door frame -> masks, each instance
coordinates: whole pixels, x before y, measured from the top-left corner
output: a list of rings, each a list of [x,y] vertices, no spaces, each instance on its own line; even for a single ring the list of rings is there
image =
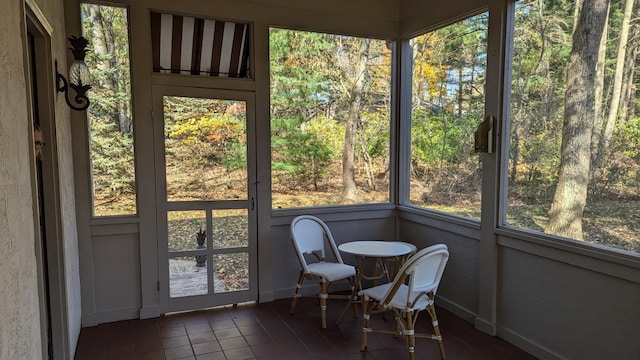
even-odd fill
[[[156,224],[157,228],[159,309],[161,314],[169,312],[200,309],[206,307],[225,305],[258,300],[258,269],[257,236],[258,232],[257,209],[254,204],[258,201],[257,196],[256,126],[255,93],[251,91],[218,89],[165,85],[152,85],[153,138],[154,150],[156,201]],[[164,147],[164,121],[163,100],[164,96],[177,96],[235,100],[245,101],[246,105],[247,178],[247,207],[230,206],[229,209],[238,208],[247,209],[249,227],[248,231],[249,281],[249,290],[239,295],[234,292],[216,294],[218,301],[211,303],[201,304],[197,296],[170,299],[169,292],[168,254],[166,241],[167,235],[167,214],[169,210],[167,206]]]
[[[49,337],[47,331],[48,315],[51,319],[51,334],[52,354],[55,359],[64,359],[73,357],[70,341],[69,320],[65,263],[64,258],[63,229],[58,166],[58,157],[55,114],[55,99],[52,49],[51,47],[53,28],[37,5],[32,0],[25,0],[22,4],[23,17],[24,62],[29,118],[28,124],[29,144],[33,144],[33,127],[38,121],[42,132],[43,139],[47,145],[47,156],[42,164],[43,188],[43,209],[40,209],[37,170],[35,160],[31,166],[34,224],[35,254],[38,268],[37,275],[40,311],[40,321],[43,359],[48,358],[48,345]],[[44,225],[45,239],[41,238],[40,219],[41,210],[46,216]],[[27,34],[33,35],[33,59],[31,59],[31,49]],[[34,158],[33,145],[30,145],[30,159]],[[49,290],[49,303],[47,303],[47,286]],[[46,251],[40,246],[44,240]]]

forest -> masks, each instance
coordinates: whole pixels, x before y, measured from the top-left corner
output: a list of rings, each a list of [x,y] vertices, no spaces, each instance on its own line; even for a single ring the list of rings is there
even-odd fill
[[[510,74],[509,110],[503,121],[509,122],[509,147],[504,178],[507,183],[506,225],[533,230],[640,253],[640,121],[636,91],[640,39],[639,4],[634,0],[548,1],[516,1]],[[273,208],[282,208],[388,202],[391,133],[392,53],[400,49],[401,42],[271,28],[270,35],[271,127]],[[484,117],[488,14],[481,14],[408,39],[413,64],[411,98],[410,201],[412,205],[475,219],[480,218],[480,183],[482,166],[479,155],[474,153],[473,132]],[[89,112],[95,216],[135,213],[134,143],[126,17],[121,9],[84,5],[85,35],[91,42],[87,58],[94,81]],[[237,155],[244,142],[237,120],[227,113],[216,113],[214,103],[174,116],[176,123],[193,124],[174,131],[166,138],[193,155],[190,161],[171,164],[183,172],[207,169],[213,160],[232,181],[243,181],[234,173],[244,171]],[[220,190],[213,184],[192,184],[213,195]],[[226,182],[224,191],[237,186]],[[212,139],[225,138],[224,146]],[[173,110],[181,104],[166,104]]]

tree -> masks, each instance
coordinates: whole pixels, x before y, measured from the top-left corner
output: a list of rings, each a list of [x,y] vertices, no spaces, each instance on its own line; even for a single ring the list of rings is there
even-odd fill
[[[594,121],[592,137],[592,158],[595,164],[596,159],[595,154],[597,154],[597,148],[599,144],[601,136],[601,130],[604,110],[603,106],[604,100],[605,74],[607,41],[609,30],[609,20],[608,22],[610,7],[609,5],[607,13],[607,19],[599,47],[597,64],[596,69],[596,74],[594,94]]]
[[[473,133],[484,113],[487,19],[489,14],[483,13],[446,26],[411,39],[413,63],[411,129],[411,180],[413,185],[412,202],[422,205],[444,204],[448,205],[479,204],[479,195],[476,175],[480,174],[477,157],[473,155]]]
[[[553,174],[558,167],[561,136],[563,102],[561,100],[566,90],[566,66],[571,44],[572,20],[573,8],[561,2],[545,2],[533,0],[522,2],[516,9],[516,25],[514,39],[514,48],[511,115],[510,191],[513,202],[526,201],[538,204],[550,202],[552,194]]]
[[[350,82],[349,90],[347,94],[349,101],[348,110],[346,114],[346,126],[342,165],[343,169],[342,176],[342,194],[345,199],[352,200],[356,199],[356,187],[354,171],[355,147],[356,132],[360,118],[360,114],[367,77],[367,64],[369,59],[370,39],[364,39],[359,42],[359,50],[356,54],[356,70]]]
[[[270,30],[272,160],[272,167],[276,179],[292,178],[286,189],[293,189],[312,184],[315,191],[328,191],[340,196],[339,203],[356,201],[357,181],[364,177],[370,191],[375,189],[375,179],[374,162],[384,159],[384,166],[388,164],[390,85],[390,52],[383,41],[346,36],[277,29]],[[333,177],[342,180],[340,184],[332,184],[332,179],[326,179],[329,172],[334,170]],[[335,137],[337,128],[341,130],[339,138]]]
[[[85,32],[92,45],[92,50],[87,57],[87,61],[93,70],[92,77],[96,83],[91,97],[99,99],[90,110],[106,121],[110,121],[117,125],[120,132],[125,133],[132,133],[132,124],[129,105],[130,93],[129,59],[128,50],[128,36],[126,16],[126,10],[121,8],[87,4],[83,4],[84,23],[86,27]]]
[[[636,66],[637,56],[640,44],[640,27],[636,25],[632,27],[632,34],[630,37],[627,54],[627,58],[625,61],[625,72],[620,110],[620,125],[623,126],[629,118],[635,117],[635,110],[633,103],[635,100],[635,94],[636,88],[634,78],[636,71]],[[637,18],[638,9],[636,8],[636,13],[635,17]]]
[[[603,134],[599,138],[598,151],[595,164],[597,174],[601,174],[603,164],[602,161],[605,157],[608,151],[615,126],[619,113],[623,83],[623,79],[629,34],[630,20],[635,0],[626,0],[623,20],[621,26],[617,55],[615,73],[613,81],[613,91],[607,119]],[[599,132],[600,128],[595,130]],[[596,176],[597,179],[602,176]]]
[[[326,34],[278,29],[271,29],[270,34],[271,102],[272,165],[276,179],[287,177],[294,180],[286,186],[290,189],[310,185],[317,191],[322,177],[326,174],[329,161],[334,152],[319,138],[319,134],[311,129],[310,123],[318,116],[330,123],[333,119],[327,119],[325,115],[331,112],[332,79],[335,78],[335,68],[329,65],[334,63],[333,57],[336,52],[336,44]]]
[[[558,182],[549,214],[549,222],[545,232],[576,239],[582,239],[582,219],[584,207],[586,203],[590,164],[590,143],[594,112],[594,90],[596,69],[600,39],[603,35],[608,5],[608,0],[591,0],[583,3],[573,36],[573,43],[568,68],[562,137],[560,167]]]
[[[95,215],[115,215],[135,213],[135,181],[133,139],[133,124],[130,105],[131,99],[127,13],[125,8],[90,4],[81,4],[84,36],[90,41],[89,50],[85,59],[90,69],[93,86],[90,94],[91,104],[88,110],[90,137],[91,159]]]

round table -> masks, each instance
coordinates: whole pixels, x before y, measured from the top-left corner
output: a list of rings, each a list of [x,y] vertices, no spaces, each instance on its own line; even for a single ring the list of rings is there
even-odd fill
[[[384,259],[389,260],[398,261],[400,266],[405,257],[417,251],[415,245],[403,242],[397,241],[362,240],[343,243],[337,247],[342,252],[354,255],[356,258],[359,276],[357,280],[365,279],[368,280],[378,280],[386,275],[388,281],[391,281],[395,274],[389,272],[388,262],[383,261]],[[376,263],[376,274],[367,277],[364,273],[368,259],[375,259]]]
[[[353,241],[340,244],[338,247],[340,251],[358,256],[373,257],[385,257],[402,256],[407,255],[415,251],[416,249],[415,245],[403,242],[395,241],[365,240]]]
[[[416,246],[412,244],[398,241],[368,240],[359,240],[344,243],[339,245],[338,249],[342,252],[355,256],[357,269],[355,283],[359,291],[363,289],[362,284],[362,279],[374,281],[374,285],[381,279],[386,276],[388,282],[395,278],[395,273],[402,265],[405,259],[410,255],[416,252]],[[365,275],[366,266],[369,259],[375,260],[375,273],[371,275]],[[356,295],[355,299],[350,299],[338,319],[339,323],[349,306],[361,302]],[[354,315],[357,316],[357,307],[354,306]]]

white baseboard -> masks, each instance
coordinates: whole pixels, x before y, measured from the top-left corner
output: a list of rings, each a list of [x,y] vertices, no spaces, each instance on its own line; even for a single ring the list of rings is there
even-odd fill
[[[559,355],[553,352],[548,349],[543,347],[539,344],[534,342],[527,338],[523,337],[509,329],[501,327],[498,327],[497,330],[499,337],[525,351],[539,359],[550,360],[561,360],[566,358]]]
[[[487,322],[483,319],[479,318],[477,314],[441,296],[436,296],[436,305],[452,313],[470,323],[474,324],[475,328],[490,335],[497,336],[519,348],[540,359],[549,360],[564,360],[565,358],[534,342],[507,328],[501,327],[499,325]]]
[[[437,295],[435,301],[436,305],[443,308],[468,322],[473,324],[474,320],[477,316],[477,314],[472,312],[456,303],[451,301],[444,297]]]
[[[484,332],[484,333],[492,336],[496,336],[497,335],[497,331],[496,324],[479,317],[474,318],[474,325],[477,330]]]
[[[158,317],[162,314],[160,314],[159,306],[155,305],[153,306],[148,306],[144,307],[139,310],[139,318],[141,319],[145,319]]]
[[[270,302],[275,300],[274,293],[273,291],[267,291],[265,292],[259,292],[258,297],[258,303],[263,303]]]
[[[114,322],[123,320],[138,319],[140,308],[132,308],[130,309],[121,309],[108,311],[86,315],[87,314],[82,315],[82,327],[86,327],[95,326],[104,323]]]

